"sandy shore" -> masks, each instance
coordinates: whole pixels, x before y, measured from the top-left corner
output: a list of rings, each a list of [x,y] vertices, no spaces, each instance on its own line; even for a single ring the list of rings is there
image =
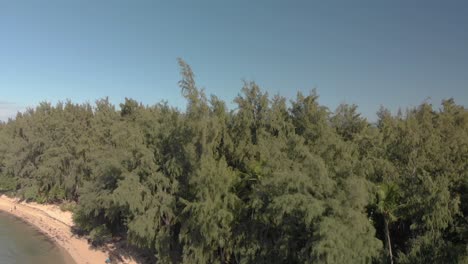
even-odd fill
[[[36,227],[49,237],[61,247],[66,250],[77,264],[81,264],[104,263],[106,258],[111,254],[105,251],[91,248],[85,238],[79,238],[72,234],[71,229],[73,225],[72,212],[62,212],[59,207],[54,205],[43,205],[35,203],[31,203],[19,202],[15,199],[9,198],[4,195],[0,197],[0,210],[7,212],[20,218]],[[120,263],[133,264],[137,261],[127,259],[121,256],[122,260]],[[112,244],[107,247],[112,248]],[[111,263],[118,263],[114,261]]]

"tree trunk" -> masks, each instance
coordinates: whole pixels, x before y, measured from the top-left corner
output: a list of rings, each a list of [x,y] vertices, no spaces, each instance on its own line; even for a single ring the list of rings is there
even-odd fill
[[[391,245],[390,235],[389,230],[387,217],[384,214],[385,235],[386,237],[386,243],[388,248],[388,252],[390,260],[390,264],[393,264],[393,257]]]

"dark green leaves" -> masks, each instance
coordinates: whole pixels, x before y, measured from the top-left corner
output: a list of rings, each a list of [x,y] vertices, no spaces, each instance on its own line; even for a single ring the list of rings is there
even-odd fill
[[[67,102],[54,105],[43,103],[18,115],[16,119],[0,125],[0,192],[14,193],[26,199],[41,202],[77,201],[74,213],[75,224],[96,243],[105,243],[114,236],[121,237],[151,256],[151,262],[170,263],[382,263],[392,260],[397,263],[462,263],[468,259],[468,113],[465,107],[455,104],[454,99],[444,100],[439,111],[427,103],[394,116],[384,108],[379,111],[377,124],[371,124],[359,114],[356,105],[340,105],[334,113],[320,104],[315,90],[305,95],[300,93],[290,102],[278,95],[271,97],[254,82],[245,82],[240,94],[234,100],[236,108],[229,112],[225,102],[198,89],[192,69],[183,60],[179,60],[182,78],[179,83],[182,95],[188,102],[186,111],[180,111],[162,103],[147,107],[129,97],[117,108],[106,98],[99,100],[93,105]]]

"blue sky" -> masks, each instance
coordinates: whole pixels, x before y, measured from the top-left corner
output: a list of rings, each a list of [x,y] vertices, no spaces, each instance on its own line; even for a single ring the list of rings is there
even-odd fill
[[[39,102],[70,99],[77,102],[92,102],[107,95],[116,105],[128,96],[149,105],[166,99],[171,105],[184,109],[185,103],[176,84],[180,77],[176,58],[181,57],[191,65],[196,75],[198,85],[205,88],[208,94],[216,94],[230,105],[242,86],[242,80],[254,81],[271,94],[279,94],[292,99],[298,91],[307,92],[316,87],[320,97],[320,102],[333,110],[341,102],[358,104],[364,116],[375,119],[375,113],[382,104],[395,111],[400,107],[416,106],[428,98],[437,107],[443,98],[454,97],[458,104],[468,106],[468,4],[464,1],[365,1],[325,1],[276,1],[110,1],[70,1],[66,0],[30,1],[0,1],[0,120],[10,116],[19,109],[35,105]]]

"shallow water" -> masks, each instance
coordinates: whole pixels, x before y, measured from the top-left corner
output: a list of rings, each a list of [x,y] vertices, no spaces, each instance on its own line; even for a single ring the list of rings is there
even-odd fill
[[[0,211],[0,264],[24,264],[28,263],[41,264],[72,264],[74,263],[71,258],[63,249],[59,247],[43,234],[38,231],[38,230],[17,218]]]

